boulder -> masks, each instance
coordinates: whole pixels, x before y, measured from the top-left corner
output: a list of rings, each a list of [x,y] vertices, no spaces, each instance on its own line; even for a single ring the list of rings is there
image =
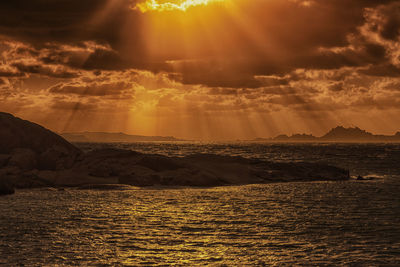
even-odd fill
[[[13,166],[5,166],[7,167],[0,168],[0,177],[13,176],[17,176],[22,174],[23,172],[19,167]]]
[[[38,169],[43,170],[57,170],[68,169],[72,167],[77,157],[77,155],[73,153],[71,155],[70,151],[61,146],[55,146],[51,148],[40,154],[38,158]]]
[[[2,195],[6,195],[13,194],[15,193],[15,189],[14,188],[8,180],[4,178],[0,178],[0,196]]]
[[[98,177],[94,177],[90,175],[85,171],[70,169],[72,170],[68,170],[56,171],[52,173],[50,172],[44,173],[40,171],[40,177],[45,180],[49,183],[51,183],[55,186],[70,187],[79,186],[87,184],[118,184],[118,179],[113,177],[105,178]]]
[[[31,171],[33,172],[25,172],[16,176],[13,177],[11,181],[12,185],[16,188],[37,188],[50,187],[54,186],[54,184],[45,180],[38,176],[36,171]]]
[[[12,155],[4,154],[0,154],[0,168],[5,167],[8,163],[11,156]]]
[[[156,172],[158,172],[170,170],[176,170],[182,168],[184,168],[184,164],[183,166],[181,161],[163,156],[159,155],[145,155],[136,163],[139,165],[148,168]]]
[[[11,114],[0,112],[0,154],[11,154],[15,149],[20,148],[29,149],[38,155],[40,155],[39,163],[40,167],[44,169],[48,168],[52,169],[56,168],[59,169],[71,167],[72,163],[81,152],[80,150],[58,135],[43,127],[37,124],[15,117]]]
[[[12,151],[11,156],[9,160],[8,165],[12,166],[16,166],[22,170],[26,171],[34,169],[37,167],[37,154],[33,151],[31,149],[23,148],[17,148]]]

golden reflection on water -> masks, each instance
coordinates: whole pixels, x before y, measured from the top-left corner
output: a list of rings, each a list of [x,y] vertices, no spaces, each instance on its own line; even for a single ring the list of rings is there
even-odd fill
[[[29,265],[109,265],[113,266],[186,265],[242,266],[315,264],[324,265],[357,263],[363,265],[393,264],[399,261],[400,241],[400,212],[399,180],[367,182],[328,182],[258,185],[204,189],[135,189],[124,191],[91,191],[68,189],[64,192],[39,190],[27,191],[18,191],[16,195],[0,199],[0,254],[5,256],[0,259],[0,264],[13,265],[22,264]]]

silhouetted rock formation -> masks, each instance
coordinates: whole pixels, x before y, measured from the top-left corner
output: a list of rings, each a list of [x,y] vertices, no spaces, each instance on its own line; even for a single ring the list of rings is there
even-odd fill
[[[38,156],[35,152],[30,149],[24,148],[15,148],[12,152],[10,158],[8,162],[8,165],[13,166],[15,166],[22,170],[26,170],[24,171],[35,169],[38,165]]]
[[[357,127],[353,128],[345,128],[341,126],[338,126],[338,127],[331,129],[328,133],[321,137],[322,140],[358,140],[362,141],[367,140],[371,140],[374,136],[373,134],[361,129]]]
[[[74,146],[61,137],[39,125],[28,121],[17,118],[10,114],[0,112],[0,154],[11,155],[7,164],[20,167],[21,169],[28,170],[37,168],[42,169],[57,169],[70,168],[73,164],[77,156],[81,153],[79,149]]]
[[[289,140],[290,137],[288,135],[284,134],[280,135],[279,135],[274,138],[274,140],[285,141]],[[267,139],[259,138],[258,138],[256,139],[262,141]]]
[[[105,149],[88,152],[68,171],[47,173],[47,178],[42,172],[37,175],[51,183],[66,186],[89,184],[108,184],[115,183],[139,186],[152,186],[156,185],[171,186],[199,186],[203,187],[227,185],[236,185],[260,183],[300,181],[333,180],[344,180],[349,179],[349,172],[339,168],[320,164],[304,163],[278,163],[234,157],[203,154],[193,155],[182,158],[173,158],[159,155],[145,154],[132,151],[113,149]]]
[[[2,180],[0,177],[0,197],[1,195],[5,195],[14,194],[15,192],[14,187],[12,186],[10,182],[3,178]]]
[[[0,154],[0,168],[1,168],[5,167],[8,163],[11,157],[11,155],[5,154]]]
[[[311,141],[315,141],[317,138],[315,136],[306,134],[297,134],[290,136],[290,137],[286,135],[281,135],[274,138],[274,140],[279,141],[295,141],[299,142],[306,141],[304,142]]]
[[[400,132],[398,132],[394,135],[375,135],[357,127],[351,128],[346,128],[339,126],[332,129],[327,133],[320,137],[316,137],[312,135],[304,134],[295,134],[291,136],[285,135],[279,135],[273,138],[265,139],[267,138],[258,138],[251,141],[260,142],[400,142]]]
[[[117,133],[95,132],[84,132],[80,133],[64,133],[60,135],[70,142],[94,142],[98,143],[107,142],[111,143],[116,142],[141,142],[162,141],[183,141],[170,136],[163,137],[165,136],[150,136],[130,135],[123,133]]]
[[[8,114],[0,113],[1,135],[0,178],[7,183],[0,185],[4,192],[12,192],[11,187],[22,188],[72,186],[81,186],[92,189],[113,189],[122,187],[114,184],[122,184],[138,186],[152,186],[156,185],[171,186],[212,186],[295,181],[340,180],[349,179],[349,172],[339,168],[320,164],[308,163],[280,163],[235,157],[204,154],[193,155],[182,158],[140,153],[128,150],[112,149],[95,150],[84,154],[60,137],[38,125],[18,119]]]

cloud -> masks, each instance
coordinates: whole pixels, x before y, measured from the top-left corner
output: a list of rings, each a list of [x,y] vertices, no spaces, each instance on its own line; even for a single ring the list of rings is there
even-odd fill
[[[242,0],[233,1],[235,7],[221,5],[214,9],[215,15],[211,21],[213,27],[204,28],[204,21],[187,20],[189,16],[196,14],[196,8],[175,16],[164,17],[163,30],[146,26],[151,22],[151,14],[144,14],[131,8],[136,5],[136,1],[116,0],[61,1],[49,3],[43,0],[17,1],[0,4],[0,34],[21,40],[27,46],[14,49],[14,54],[24,55],[36,58],[35,64],[25,64],[21,62],[17,65],[21,72],[36,73],[63,78],[75,75],[73,70],[126,70],[131,68],[175,73],[176,81],[186,84],[200,84],[212,87],[256,88],[264,86],[259,77],[285,74],[300,68],[311,69],[335,69],[347,66],[352,67],[365,66],[371,64],[384,64],[390,56],[393,65],[397,64],[395,43],[398,32],[398,3],[394,1],[354,1],[334,0],[330,1],[256,0],[251,2]],[[192,28],[189,33],[180,27],[181,20],[186,19],[186,26]],[[42,68],[40,64],[59,66],[56,72],[48,66]],[[3,75],[17,75],[13,72],[4,72]],[[380,39],[373,37],[375,28]],[[231,14],[233,9],[238,11],[236,15]],[[60,66],[66,66],[63,72]],[[22,11],[19,6],[26,6]],[[158,43],[165,44],[159,48]]]
[[[50,77],[61,78],[65,78],[65,79],[77,77],[78,73],[77,71],[64,64],[56,64],[48,62],[46,63],[41,59],[45,53],[47,53],[48,49],[36,49],[30,45],[16,41],[4,40],[0,42],[3,48],[1,54],[3,60],[0,64],[0,76],[13,77],[25,77],[30,74],[38,74]]]
[[[400,75],[400,68],[397,67],[390,63],[382,63],[384,64],[375,65],[371,65],[364,69],[362,69],[358,72],[371,76],[386,77],[399,77]]]
[[[61,100],[57,100],[52,102],[51,108],[55,110],[64,110],[68,111],[72,110],[87,111],[91,111],[98,110],[98,108],[96,104],[94,103],[87,103],[80,101],[69,101]]]
[[[132,85],[128,83],[123,82],[111,83],[101,83],[93,82],[91,83],[77,83],[59,84],[50,88],[49,91],[50,93],[59,94],[73,94],[85,96],[97,96],[118,95],[122,94],[126,95],[128,94],[127,89],[132,89]],[[134,92],[132,91],[131,95]]]
[[[28,40],[38,44],[54,40],[67,42],[76,41],[80,41],[89,37],[89,39],[101,39],[110,41],[116,38],[114,28],[123,22],[124,14],[127,14],[128,1],[122,0],[113,1],[117,5],[114,9],[115,16],[107,16],[106,20],[102,26],[102,30],[98,31],[90,23],[98,11],[106,7],[110,1],[106,0],[87,0],[83,1],[71,0],[60,0],[56,1],[38,0],[16,0],[14,1],[2,1],[0,4],[0,29],[4,34],[24,40]]]
[[[142,12],[132,9],[138,2],[127,0],[61,0],[57,1],[39,0],[16,0],[0,2],[0,109],[16,113],[60,129],[77,127],[106,127],[103,118],[117,120],[123,125],[137,125],[126,129],[137,130],[141,127],[151,134],[156,129],[169,129],[168,135],[180,129],[193,136],[210,130],[214,135],[235,133],[253,127],[255,131],[272,133],[292,127],[310,127],[314,130],[320,127],[342,122],[365,121],[380,118],[390,125],[398,125],[399,109],[400,41],[399,23],[400,5],[398,1],[348,0],[311,1],[299,0],[241,0],[227,1],[211,7],[203,6],[193,7],[184,12]],[[240,126],[233,130],[221,129],[229,120]],[[65,114],[72,114],[67,123],[61,121]]]

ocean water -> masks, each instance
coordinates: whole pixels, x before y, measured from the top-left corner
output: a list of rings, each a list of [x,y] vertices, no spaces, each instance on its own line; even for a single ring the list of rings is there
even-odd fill
[[[152,188],[103,191],[70,189],[59,191],[49,189],[19,190],[15,195],[0,197],[0,264],[7,266],[74,266],[79,265],[88,266],[166,266],[174,264],[192,266],[226,266],[301,265],[306,266],[343,265],[366,266],[400,266],[400,212],[399,145],[304,145],[196,144],[99,144],[95,146],[115,146],[163,154],[183,155],[195,152],[219,153],[280,160],[309,160],[336,163],[349,167],[357,174],[374,174],[378,179],[366,181],[355,180],[335,182],[283,183],[212,188]],[[80,144],[85,149],[92,149],[94,145]]]

